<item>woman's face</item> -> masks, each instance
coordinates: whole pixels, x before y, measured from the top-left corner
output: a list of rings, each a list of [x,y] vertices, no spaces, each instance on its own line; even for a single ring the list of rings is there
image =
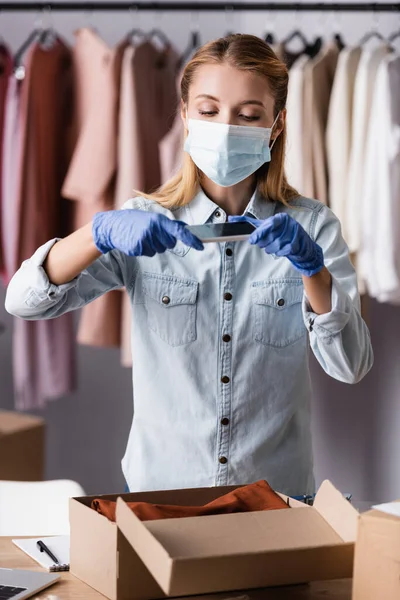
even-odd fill
[[[219,65],[209,64],[199,68],[189,91],[188,107],[182,106],[182,117],[187,128],[187,118],[236,125],[268,128],[272,126],[274,119],[274,99],[270,92],[265,78],[253,73],[240,70],[226,64]],[[282,127],[281,118],[279,118],[273,132],[272,139],[278,135]]]

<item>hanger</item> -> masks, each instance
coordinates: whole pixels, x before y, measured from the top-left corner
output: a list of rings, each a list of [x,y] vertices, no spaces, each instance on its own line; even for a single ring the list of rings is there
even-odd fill
[[[336,7],[333,14],[333,19],[330,21],[331,25],[331,34],[335,43],[340,51],[345,48],[346,45],[342,36],[341,31],[341,20],[338,12]]]
[[[126,35],[126,40],[132,43],[133,44],[134,43],[134,39],[135,37],[139,37],[140,41],[144,41],[146,38],[146,34],[142,29],[138,28],[132,28]]]
[[[165,49],[169,47],[170,46],[170,42],[168,38],[164,32],[160,29],[158,28],[154,28],[148,33],[147,37],[150,41],[151,40],[155,38],[163,45]]]
[[[361,39],[359,43],[360,46],[364,45],[368,42],[373,39],[376,39],[380,41],[386,41],[384,37],[379,31],[375,30],[370,30],[372,31],[367,32]]]
[[[179,63],[179,69],[181,69],[188,61],[192,55],[201,44],[200,35],[198,29],[193,29],[191,32],[188,44],[186,48],[180,58]]]
[[[334,34],[333,38],[337,46],[340,51],[344,49],[346,45],[340,33],[335,33],[337,34]]]
[[[53,45],[57,38],[57,34],[53,26],[51,15],[51,8],[44,7],[41,11],[44,18],[47,12],[48,27],[39,26],[34,28],[27,38],[19,48],[14,56],[14,62],[15,66],[14,71],[18,79],[23,79],[25,75],[22,63],[23,59],[25,53],[34,42],[37,42],[46,48],[49,48]]]
[[[41,29],[34,29],[23,43],[16,52],[14,57],[15,69],[18,69],[21,65],[23,57],[26,51],[31,45],[35,41],[39,38],[43,30]]]
[[[391,42],[395,41],[396,39],[400,37],[400,30],[397,30],[399,31],[393,33],[389,36],[388,41]]]
[[[270,45],[272,45],[276,43],[276,35],[275,37],[276,24],[275,15],[273,15],[272,11],[267,11],[266,28],[266,30],[263,36],[264,41]]]
[[[370,31],[365,34],[361,39],[359,43],[360,46],[364,45],[371,40],[376,39],[383,42],[387,41],[383,35],[379,31],[379,15],[376,10],[376,5],[374,5],[373,14],[373,25]]]
[[[304,34],[298,28],[289,34],[282,42],[284,47],[288,45],[292,41],[295,39],[299,39],[302,43],[304,47],[302,52],[306,54],[311,58],[315,57],[321,49],[322,45],[322,38],[320,37],[315,38],[314,42],[309,43]]]

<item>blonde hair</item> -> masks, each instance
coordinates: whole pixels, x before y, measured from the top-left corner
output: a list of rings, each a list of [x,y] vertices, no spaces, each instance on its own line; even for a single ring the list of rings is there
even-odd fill
[[[256,36],[243,34],[234,34],[208,43],[200,48],[186,66],[181,79],[181,97],[183,102],[187,107],[189,96],[189,90],[197,69],[203,65],[212,63],[217,64],[228,63],[235,68],[263,76],[268,82],[269,88],[274,98],[274,118],[284,109],[286,104],[288,84],[288,71],[286,67],[277,57],[268,44]],[[286,124],[276,139],[271,152],[271,162],[261,167],[256,173],[258,190],[263,197],[286,204],[293,198],[298,196],[298,192],[288,184],[284,171],[284,164],[286,137]],[[156,191],[149,194],[140,193],[141,196],[154,200],[167,208],[176,208],[189,204],[199,189],[200,172],[188,153],[183,153],[183,164],[179,172]]]

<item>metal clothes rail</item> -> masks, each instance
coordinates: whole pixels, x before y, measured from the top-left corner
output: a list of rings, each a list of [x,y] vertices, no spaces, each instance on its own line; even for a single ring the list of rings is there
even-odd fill
[[[242,11],[259,11],[340,12],[387,12],[395,12],[400,11],[400,3],[358,3],[354,2],[338,3],[318,3],[308,2],[302,3],[284,2],[217,2],[210,0],[206,2],[153,2],[149,1],[127,2],[112,1],[104,2],[69,2],[65,1],[55,2],[0,2],[0,11],[14,12],[47,10],[52,12],[59,11],[122,11],[127,10],[171,12],[188,11],[195,12],[199,11],[203,12],[208,11],[212,12],[221,11],[231,12]]]

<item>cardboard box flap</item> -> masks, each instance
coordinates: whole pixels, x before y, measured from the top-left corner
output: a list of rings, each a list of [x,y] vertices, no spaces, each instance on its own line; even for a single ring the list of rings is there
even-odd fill
[[[357,535],[357,529],[359,513],[351,504],[333,485],[330,481],[325,480],[321,485],[316,495],[313,506],[318,512],[340,537],[345,542],[355,542]]]
[[[174,566],[183,563],[187,566],[195,561],[200,566],[203,561],[209,565],[212,560],[232,560],[232,567],[239,556],[258,556],[281,551],[293,551],[311,548],[339,547],[343,544],[342,539],[315,509],[294,508],[279,510],[184,518],[141,522],[130,509],[121,497],[117,499],[117,523],[122,532],[165,593],[170,593],[176,571]],[[204,578],[208,574],[205,567]]]
[[[116,515],[116,521],[118,526],[130,544],[134,549],[144,564],[151,572],[154,578],[164,591],[169,588],[172,568],[172,559],[162,545],[147,529],[144,523],[138,519],[121,497],[117,498]]]

